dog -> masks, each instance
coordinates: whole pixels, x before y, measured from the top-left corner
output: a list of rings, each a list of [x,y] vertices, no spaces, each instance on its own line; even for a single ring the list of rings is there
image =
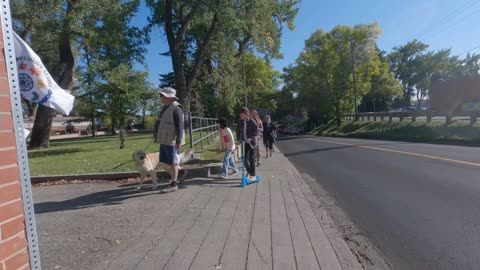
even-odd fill
[[[138,150],[133,153],[133,160],[135,164],[136,169],[140,172],[141,176],[139,184],[136,189],[140,191],[146,176],[148,175],[152,178],[153,190],[157,190],[157,176],[155,171],[160,167],[166,168],[168,165],[164,163],[159,162],[159,152],[146,154],[144,150]],[[189,149],[177,155],[180,161],[179,166],[183,164],[192,158],[194,151],[193,149]],[[179,170],[183,168],[180,167]],[[183,177],[186,175],[184,173]]]

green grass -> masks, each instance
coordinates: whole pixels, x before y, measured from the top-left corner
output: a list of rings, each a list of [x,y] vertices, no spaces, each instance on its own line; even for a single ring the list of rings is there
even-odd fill
[[[132,152],[136,150],[143,150],[148,145],[146,152],[150,153],[159,151],[159,144],[150,143],[153,139],[151,130],[142,132],[131,133],[126,136],[124,149],[119,149],[120,141],[119,136],[110,136],[86,137],[55,140],[51,141],[49,148],[36,149],[28,151],[31,176],[66,175],[92,173],[125,172],[135,170],[132,161]],[[213,151],[208,151],[217,147],[217,142],[215,141],[208,146],[205,139],[204,143],[205,155],[202,155],[202,159],[207,163],[220,160],[222,156]],[[189,148],[189,137],[187,134],[186,144],[183,148]],[[200,134],[194,133],[194,140],[200,138]],[[195,146],[196,151],[200,150],[200,145]]]
[[[365,138],[378,139],[405,140],[414,141],[442,142],[480,144],[480,124],[471,125],[465,122],[457,122],[447,126],[439,122],[411,122],[407,121],[397,122],[390,122],[386,121],[378,122],[346,122],[337,128],[334,120],[320,127],[317,131],[317,135]]]

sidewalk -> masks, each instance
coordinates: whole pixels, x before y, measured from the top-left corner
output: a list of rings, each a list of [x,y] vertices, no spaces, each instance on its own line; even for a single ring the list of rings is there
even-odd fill
[[[262,165],[257,169],[262,182],[241,188],[239,175],[232,179],[198,178],[186,180],[184,187],[177,192],[163,194],[158,191],[152,191],[148,183],[141,192],[135,191],[136,183],[130,181],[38,186],[33,187],[42,269],[94,270],[171,269],[225,270],[246,269],[254,270],[271,269],[279,270],[306,269],[348,270],[361,268],[328,215],[290,162],[277,150],[271,159],[262,158]],[[162,186],[167,185],[166,179],[162,179]]]
[[[259,270],[264,269],[329,269],[361,269],[330,219],[292,165],[278,150],[272,158],[263,158],[257,174],[261,176],[261,182],[241,189],[239,177],[227,180],[213,179],[194,179],[186,182],[187,188],[165,195],[171,197],[166,206],[164,199],[158,210],[155,221],[134,236],[129,244],[104,269],[118,270],[125,269],[149,270],[158,269],[196,269],[203,270],[224,269],[228,270],[243,269]]]

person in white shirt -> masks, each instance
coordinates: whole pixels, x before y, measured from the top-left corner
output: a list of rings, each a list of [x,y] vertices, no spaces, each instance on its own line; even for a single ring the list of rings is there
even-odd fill
[[[234,158],[235,142],[232,131],[228,128],[226,118],[218,118],[219,132],[219,149],[225,152],[222,169],[222,173],[218,176],[224,179],[228,178],[229,167],[233,171],[232,175],[236,175],[238,173],[238,169],[235,163]]]

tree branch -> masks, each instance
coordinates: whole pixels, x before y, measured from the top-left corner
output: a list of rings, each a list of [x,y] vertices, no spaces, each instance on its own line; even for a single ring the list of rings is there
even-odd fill
[[[191,89],[192,86],[199,72],[201,65],[202,65],[206,55],[209,44],[213,36],[218,23],[219,18],[218,17],[218,11],[219,13],[218,9],[215,14],[209,29],[206,36],[201,45],[196,58],[195,61],[192,71],[187,81],[187,89]]]
[[[179,30],[178,31],[176,39],[175,37],[175,42],[176,44],[180,44],[182,40],[192,21],[194,13],[195,8],[191,8],[193,9],[188,13],[181,26]]]
[[[171,49],[172,53],[174,52],[172,51],[177,51],[177,46],[176,40],[173,29],[173,18],[172,13],[173,9],[172,4],[172,0],[165,0],[165,30],[170,49]]]
[[[238,59],[241,55],[242,56],[244,52],[247,45],[251,38],[251,34],[250,33],[242,40],[237,40],[237,41],[239,45],[237,54],[234,57]]]

